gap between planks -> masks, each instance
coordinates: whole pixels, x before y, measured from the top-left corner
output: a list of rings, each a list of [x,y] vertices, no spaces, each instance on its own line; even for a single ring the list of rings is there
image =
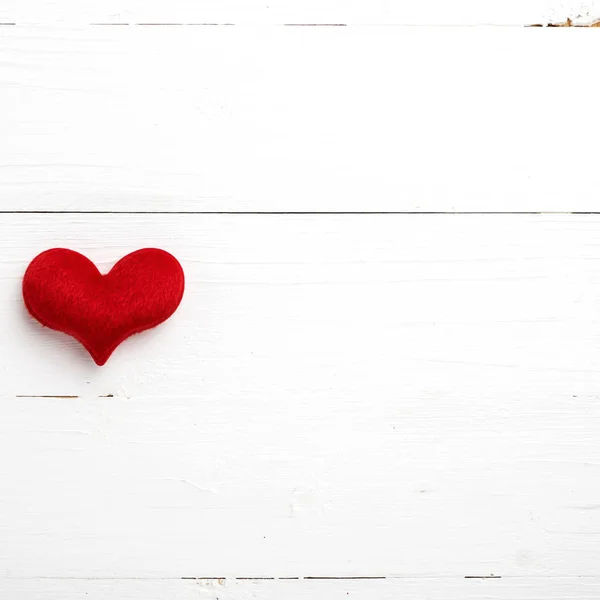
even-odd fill
[[[448,581],[460,579],[481,580],[534,580],[538,579],[545,580],[593,580],[598,578],[594,575],[524,575],[504,576],[492,574],[488,575],[467,575],[463,576],[441,575],[413,576],[409,575],[367,576],[292,576],[234,577],[230,576],[220,577],[216,576],[148,577],[124,576],[120,577],[102,576],[48,576],[0,577],[0,579],[24,581],[32,580],[53,581],[182,581],[211,581],[223,583],[227,581],[348,581],[375,580],[425,580]]]
[[[370,580],[405,579],[411,579],[411,577],[391,576],[297,576],[293,577],[221,577],[181,577],[182,580],[224,581],[229,579],[239,581],[273,581],[296,580],[306,580],[317,581],[321,580],[328,581],[332,580],[339,581]],[[470,575],[464,576],[464,579],[500,579],[503,577],[496,575]],[[446,579],[446,577],[427,577],[423,579]]]
[[[528,24],[494,23],[474,23],[470,24],[450,23],[434,23],[430,24],[416,23],[371,23],[363,25],[370,27],[439,27],[521,27],[533,28],[546,27],[550,28],[561,27],[573,27],[577,28],[600,27],[600,20],[587,24],[575,24],[568,18],[566,22],[556,22]],[[85,25],[89,26],[110,27],[229,27],[236,26],[236,23],[190,22],[179,23],[171,22],[113,22],[93,22]],[[287,27],[362,27],[360,23],[298,23],[262,24],[258,23],[262,26]],[[0,26],[19,26],[18,22],[1,22]],[[35,23],[28,22],[22,26],[30,26]]]
[[[81,397],[77,395],[24,395],[19,394],[15,395],[15,399],[78,399]],[[114,394],[110,393],[98,396],[96,397],[100,398],[115,398]]]
[[[0,215],[115,215],[259,215],[296,215],[301,216],[308,215],[312,216],[353,215],[487,215],[600,215],[600,211],[163,211],[159,210],[155,211],[148,210],[134,211],[110,211],[92,210],[88,211],[70,210],[0,210]]]
[[[421,577],[396,575],[384,576],[375,575],[353,576],[289,576],[281,577],[277,576],[245,577],[192,576],[174,577],[104,577],[100,576],[96,577],[51,577],[37,577],[33,576],[23,577],[7,577],[3,579],[16,580],[67,580],[132,581],[177,581],[181,580],[222,582],[229,581],[298,581],[302,580],[311,581],[349,581],[372,580],[411,580],[415,579],[424,580],[454,580],[458,578],[483,580],[488,579],[503,579],[500,575],[489,574],[491,575],[466,575],[462,577],[444,575],[440,576],[425,576]],[[543,579],[565,579],[565,576],[548,576]],[[517,576],[510,579],[531,579],[531,577],[523,577]]]

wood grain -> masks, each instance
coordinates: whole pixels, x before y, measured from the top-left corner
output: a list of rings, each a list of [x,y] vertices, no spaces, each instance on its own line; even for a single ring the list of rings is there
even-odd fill
[[[547,577],[596,577],[600,523],[599,446],[600,323],[598,316],[600,220],[597,216],[451,215],[320,215],[311,217],[260,215],[3,215],[0,219],[0,317],[3,323],[0,461],[0,572],[11,578],[307,577],[388,576],[460,579],[484,575],[539,579],[488,588],[546,598]],[[181,310],[160,328],[130,340],[99,370],[77,344],[30,321],[20,303],[20,278],[29,259],[42,248],[64,244],[80,249],[105,268],[128,250],[152,243],[174,252],[184,264],[188,285]],[[572,582],[582,599],[596,579]],[[293,594],[308,594],[299,583]],[[64,589],[59,581],[45,589]]]
[[[4,0],[0,5],[0,596],[12,600],[192,600],[339,600],[349,597],[360,600],[597,600],[600,596],[600,445],[600,217],[598,213],[595,129],[598,100],[595,30],[523,28],[521,24],[590,24],[600,16],[598,0],[417,1],[158,0]],[[52,245],[81,250],[106,271],[121,255],[147,245],[173,251],[187,270],[187,291],[181,308],[164,326],[128,340],[103,369],[97,368],[77,343],[32,321],[21,304],[20,280],[31,257]],[[472,28],[474,24],[520,26]]]
[[[266,600],[279,600],[283,598],[294,600],[312,600],[317,597],[332,600],[345,600],[349,597],[359,600],[370,600],[374,597],[384,600],[424,600],[521,600],[563,600],[570,597],[579,600],[597,600],[600,593],[600,585],[597,577],[585,578],[563,578],[541,577],[526,579],[521,578],[492,580],[456,578],[432,578],[369,580],[337,580],[239,581],[226,579],[202,580],[62,580],[0,580],[0,592],[14,600],[78,600],[84,596],[87,600],[105,600],[112,597],[121,600],[199,600],[232,600],[260,598]]]
[[[0,209],[10,211],[291,211],[306,212],[391,211],[443,212],[550,211],[597,211],[597,159],[593,131],[599,99],[595,78],[596,37],[593,30],[361,27],[357,28],[209,27],[23,27],[5,27],[0,38],[0,112]]]
[[[44,24],[57,23],[80,24],[99,23],[106,24],[139,23],[157,24],[170,23],[219,24],[336,24],[359,25],[371,24],[384,25],[396,24],[409,25],[519,25],[537,22],[563,21],[569,18],[583,20],[600,13],[597,0],[505,0],[501,2],[474,0],[456,0],[450,3],[443,0],[430,0],[423,2],[400,0],[389,2],[382,0],[349,0],[343,3],[332,0],[272,0],[267,3],[254,0],[172,0],[167,3],[156,0],[106,0],[101,3],[88,0],[65,0],[50,3],[45,0],[4,0],[0,9],[2,17],[24,24]]]

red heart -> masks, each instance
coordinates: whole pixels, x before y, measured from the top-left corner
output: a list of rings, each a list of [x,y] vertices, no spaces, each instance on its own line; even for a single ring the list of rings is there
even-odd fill
[[[131,335],[156,326],[170,317],[176,310],[182,298],[184,289],[184,274],[181,266],[175,257],[161,249],[149,248],[138,250],[120,259],[106,275],[102,275],[91,261],[80,253],[68,249],[56,248],[40,253],[29,265],[23,278],[23,295],[26,307],[34,318],[44,325],[71,335],[81,342],[98,365],[104,365],[119,344]]]

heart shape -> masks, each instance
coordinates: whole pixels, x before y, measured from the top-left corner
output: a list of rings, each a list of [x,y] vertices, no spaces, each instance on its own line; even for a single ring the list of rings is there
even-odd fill
[[[154,248],[140,249],[120,259],[106,275],[102,275],[94,264],[84,255],[68,249],[54,248],[41,253],[29,265],[23,278],[23,294],[25,305],[32,316],[45,326],[71,335],[84,346],[98,365],[104,365],[117,346],[131,335],[156,326],[170,317],[180,304],[184,290],[184,275],[182,267],[175,257],[163,250]]]

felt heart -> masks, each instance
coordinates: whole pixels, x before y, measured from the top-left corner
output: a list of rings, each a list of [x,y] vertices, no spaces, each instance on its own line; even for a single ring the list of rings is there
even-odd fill
[[[104,365],[119,344],[131,335],[156,326],[170,317],[180,304],[184,290],[184,273],[177,259],[165,251],[153,248],[140,249],[120,259],[106,275],[102,275],[94,264],[85,256],[72,250],[57,248],[40,253],[29,265],[23,278],[23,295],[26,307],[33,317],[45,326],[69,334],[81,342],[98,365]]]

